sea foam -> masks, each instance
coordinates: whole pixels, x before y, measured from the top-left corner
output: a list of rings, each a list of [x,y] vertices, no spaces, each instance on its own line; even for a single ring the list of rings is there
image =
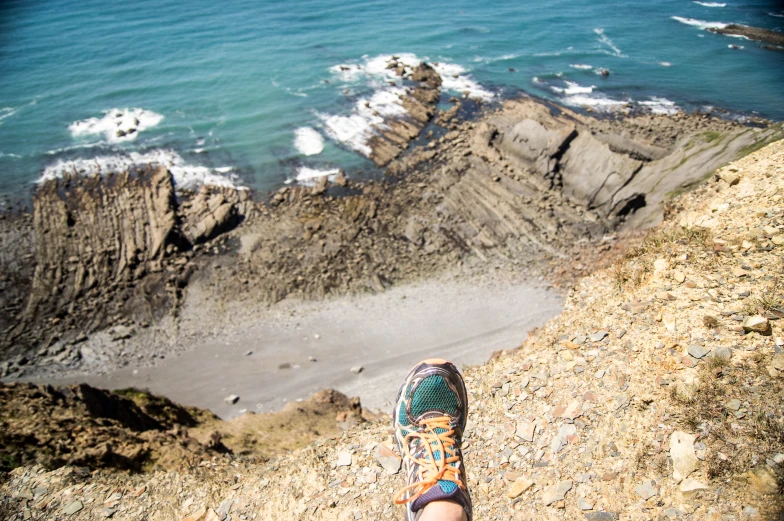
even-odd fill
[[[306,156],[316,155],[322,152],[324,147],[324,141],[322,136],[318,131],[311,127],[302,127],[295,130],[295,146],[300,153]]]
[[[705,7],[726,7],[726,3],[710,2],[703,2],[695,0],[694,1],[694,3]]]
[[[95,117],[75,122],[68,127],[74,137],[78,137],[86,135],[103,134],[107,142],[112,143],[134,140],[139,133],[157,125],[163,120],[163,116],[155,112],[139,108],[132,108],[118,109],[114,108],[105,112],[103,117],[99,118]]]
[[[709,29],[721,29],[725,28],[729,24],[718,22],[709,22],[696,19],[676,16],[672,16],[671,18],[681,23],[688,25],[694,26],[704,30]]]
[[[323,177],[327,177],[332,182],[340,172],[339,168],[323,170],[302,166],[298,168],[295,178],[286,181],[286,184],[291,184],[292,182],[296,182],[301,185],[306,186],[315,186],[318,180]]]
[[[647,101],[640,101],[638,104],[648,109],[652,114],[673,115],[679,112],[680,108],[673,102],[665,98],[657,97],[652,97]]]
[[[405,89],[401,87],[388,87],[377,91],[369,98],[361,98],[356,102],[350,115],[338,115],[318,114],[324,125],[327,134],[333,139],[369,157],[372,151],[367,141],[375,134],[375,128],[385,128],[384,117],[402,116],[406,114],[406,110],[402,106],[401,96],[405,93]]]
[[[159,165],[164,166],[171,172],[174,183],[179,190],[195,190],[203,185],[242,189],[247,189],[235,183],[236,178],[222,175],[218,171],[229,172],[221,168],[213,169],[207,167],[187,164],[181,156],[172,150],[162,149],[155,149],[144,153],[134,152],[123,154],[100,156],[87,159],[59,160],[45,169],[38,183],[59,178],[72,173],[85,176],[92,176],[123,172],[136,167],[151,165]]]
[[[629,57],[623,53],[605,33],[603,28],[595,28],[594,32],[598,37],[598,42],[605,45],[612,51],[610,54],[617,57],[624,58]]]

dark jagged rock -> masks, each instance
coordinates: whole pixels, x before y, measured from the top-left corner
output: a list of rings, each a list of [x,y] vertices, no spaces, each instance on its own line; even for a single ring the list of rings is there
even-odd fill
[[[718,34],[738,36],[743,36],[749,39],[763,42],[777,46],[776,49],[780,50],[784,49],[784,33],[761,28],[738,24],[730,24],[724,27],[710,28],[708,30]]]
[[[370,158],[379,166],[385,166],[402,153],[434,116],[440,96],[441,79],[437,72],[429,65],[424,62],[411,70],[410,79],[417,84],[406,89],[406,93],[401,98],[401,103],[406,112],[405,116],[392,118],[385,122],[384,127],[377,129],[377,134],[370,139],[368,144],[371,149]]]
[[[51,468],[67,465],[85,466],[91,468],[111,468],[137,471],[158,467],[174,469],[184,469],[212,456],[208,448],[184,433],[186,429],[216,418],[207,411],[180,406],[166,399],[133,389],[117,392],[106,391],[83,384],[58,388],[47,385],[18,384],[0,384],[0,469],[6,471],[18,465],[36,463]]]
[[[188,249],[234,227],[252,210],[249,191],[205,186],[197,194],[182,194],[178,202],[171,174],[163,167],[151,167],[132,172],[113,173],[103,176],[69,176],[44,182],[38,188],[33,199],[34,270],[32,277],[17,283],[29,295],[23,308],[12,316],[12,323],[3,340],[4,347],[31,348],[41,343],[48,345],[59,339],[72,343],[83,332],[115,324],[120,317],[140,322],[154,320],[177,305],[184,279],[189,276]]]

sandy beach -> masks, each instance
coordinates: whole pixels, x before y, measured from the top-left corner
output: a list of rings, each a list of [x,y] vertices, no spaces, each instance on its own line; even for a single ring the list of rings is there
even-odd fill
[[[103,388],[115,389],[133,386],[145,388],[184,404],[206,408],[227,419],[236,416],[243,410],[266,412],[279,409],[287,402],[308,397],[320,389],[334,388],[350,396],[359,396],[364,407],[387,409],[401,379],[415,362],[426,357],[447,357],[460,365],[484,363],[494,350],[514,348],[526,339],[528,329],[542,325],[561,310],[562,297],[549,286],[539,283],[457,280],[443,277],[393,288],[383,294],[342,297],[320,303],[285,301],[273,307],[253,326],[232,328],[221,335],[199,341],[190,351],[161,360],[154,366],[125,368],[102,375],[80,375],[47,382],[55,385],[82,382]],[[232,406],[223,400],[232,393],[240,396],[240,401]],[[361,374],[351,373],[351,367],[363,366]],[[284,364],[291,364],[289,369],[278,368]]]

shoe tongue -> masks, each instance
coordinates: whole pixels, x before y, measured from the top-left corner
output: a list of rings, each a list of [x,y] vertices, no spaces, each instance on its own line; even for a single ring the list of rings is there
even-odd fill
[[[457,414],[458,404],[458,398],[450,388],[443,376],[439,375],[427,376],[416,388],[411,397],[411,405],[410,409],[411,415],[415,418],[420,418],[426,415],[445,416],[443,415],[454,416]]]

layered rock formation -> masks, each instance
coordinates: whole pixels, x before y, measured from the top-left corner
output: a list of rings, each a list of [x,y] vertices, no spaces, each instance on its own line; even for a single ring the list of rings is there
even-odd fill
[[[424,62],[411,70],[403,65],[393,61],[388,65],[400,76],[404,76],[414,82],[414,86],[407,88],[405,95],[401,96],[401,104],[407,115],[389,118],[380,127],[375,129],[377,134],[369,140],[368,145],[372,151],[370,157],[378,166],[384,166],[401,154],[412,140],[416,138],[433,117],[440,97],[441,78],[431,66]]]
[[[175,306],[190,273],[186,266],[192,247],[236,226],[252,208],[248,191],[205,186],[195,194],[176,194],[171,175],[164,167],[132,171],[101,176],[74,176],[48,181],[39,186],[33,198],[34,262],[35,269],[28,286],[29,295],[23,310],[17,313],[8,339],[16,343],[43,342],[45,348],[63,338],[71,342],[84,331],[115,323],[119,316],[131,316],[137,322],[151,321]]]
[[[382,292],[391,285],[430,275],[458,263],[481,268],[486,264],[511,265],[537,275],[571,266],[572,253],[578,245],[589,245],[616,230],[644,228],[661,222],[669,197],[709,177],[715,169],[760,144],[782,136],[781,127],[761,124],[752,127],[703,115],[642,115],[621,119],[598,119],[531,99],[519,99],[474,121],[460,120],[458,104],[437,116],[440,136],[389,163],[385,181],[357,183],[340,176],[341,197],[334,197],[325,180],[319,187],[285,187],[273,196],[270,206],[251,202],[247,191],[208,188],[176,199],[169,174],[162,170],[95,178],[62,180],[43,185],[34,199],[37,265],[26,307],[5,335],[3,343],[46,363],[46,375],[98,359],[98,369],[135,360],[135,355],[114,341],[130,342],[152,359],[184,347],[181,327],[195,335],[218,330],[265,305],[287,297],[317,298],[356,291]],[[428,66],[421,66],[411,73],[423,85],[421,98],[435,103],[438,78]],[[21,360],[0,367],[0,375],[27,375],[38,370]],[[111,325],[108,338],[99,345],[78,345],[91,333]],[[227,232],[250,215],[237,229]]]

